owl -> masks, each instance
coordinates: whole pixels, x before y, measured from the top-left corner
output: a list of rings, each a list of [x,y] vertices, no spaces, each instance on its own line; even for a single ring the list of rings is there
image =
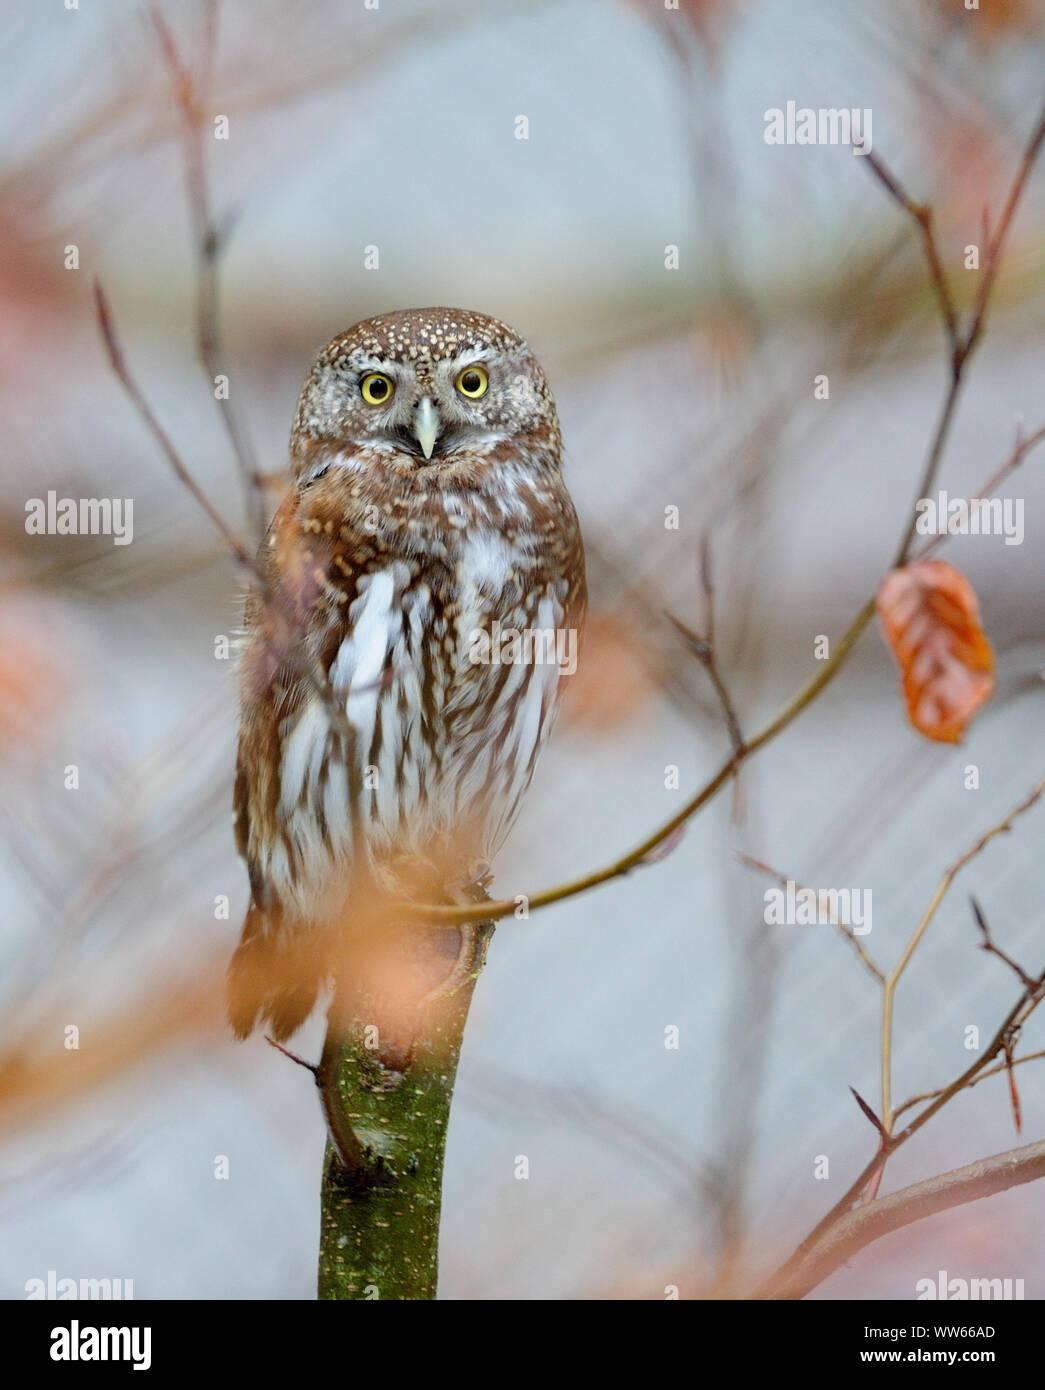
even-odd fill
[[[251,902],[228,976],[228,1018],[240,1038],[263,1022],[283,1040],[305,1020],[336,967],[336,943],[351,927],[364,892],[452,902],[480,882],[514,820],[553,722],[586,606],[583,546],[575,510],[563,481],[558,416],[544,373],[523,339],[504,323],[474,312],[428,307],[365,320],[333,340],[318,356],[303,386],[291,437],[292,487],[274,516],[258,560],[264,581],[247,599],[241,679],[241,721],[235,793],[235,837],[250,874]]]

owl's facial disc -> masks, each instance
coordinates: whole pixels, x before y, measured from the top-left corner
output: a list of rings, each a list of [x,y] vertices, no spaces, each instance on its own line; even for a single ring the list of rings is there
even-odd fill
[[[400,475],[418,470],[474,478],[486,459],[498,459],[507,441],[524,445],[533,468],[543,468],[559,442],[555,408],[541,370],[523,339],[500,321],[465,310],[431,308],[399,311],[367,320],[334,339],[316,360],[301,394],[291,444],[298,471],[304,473],[315,465],[317,446],[323,445],[326,458],[337,452],[337,466],[361,472],[389,467]]]

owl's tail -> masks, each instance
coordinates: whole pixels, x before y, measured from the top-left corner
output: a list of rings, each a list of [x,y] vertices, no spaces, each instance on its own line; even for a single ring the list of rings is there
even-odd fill
[[[265,913],[252,904],[247,913],[240,942],[229,964],[226,980],[226,1006],[228,1019],[237,1038],[244,1039],[260,1024],[269,1023],[271,1035],[278,1041],[285,1041],[304,1023],[314,1007],[318,993],[325,981],[327,971],[319,937],[284,932],[278,919],[272,911]]]

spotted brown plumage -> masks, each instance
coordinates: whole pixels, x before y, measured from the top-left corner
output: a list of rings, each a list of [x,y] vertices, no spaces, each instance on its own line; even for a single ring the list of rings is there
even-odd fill
[[[229,1018],[240,1037],[266,1018],[277,1038],[287,1037],[308,1015],[330,966],[329,941],[351,922],[353,895],[364,881],[403,896],[414,883],[404,866],[428,866],[418,881],[451,897],[496,853],[512,824],[553,720],[564,678],[546,640],[520,659],[492,660],[480,639],[503,633],[578,633],[585,607],[583,550],[577,519],[561,475],[561,441],[555,405],[542,371],[523,340],[506,324],[466,310],[422,309],[379,316],[342,333],[318,356],[303,387],[291,438],[292,489],[273,519],[260,559],[268,589],[248,599],[235,805],[237,842],[248,866],[253,897],[229,977]]]

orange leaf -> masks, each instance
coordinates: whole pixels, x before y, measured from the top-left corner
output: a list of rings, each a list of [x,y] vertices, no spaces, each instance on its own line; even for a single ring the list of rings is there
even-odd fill
[[[882,582],[876,600],[886,640],[900,668],[910,723],[929,739],[958,743],[976,712],[994,690],[994,653],[980,625],[978,598],[969,582],[957,569],[943,561],[925,559],[890,572]]]

